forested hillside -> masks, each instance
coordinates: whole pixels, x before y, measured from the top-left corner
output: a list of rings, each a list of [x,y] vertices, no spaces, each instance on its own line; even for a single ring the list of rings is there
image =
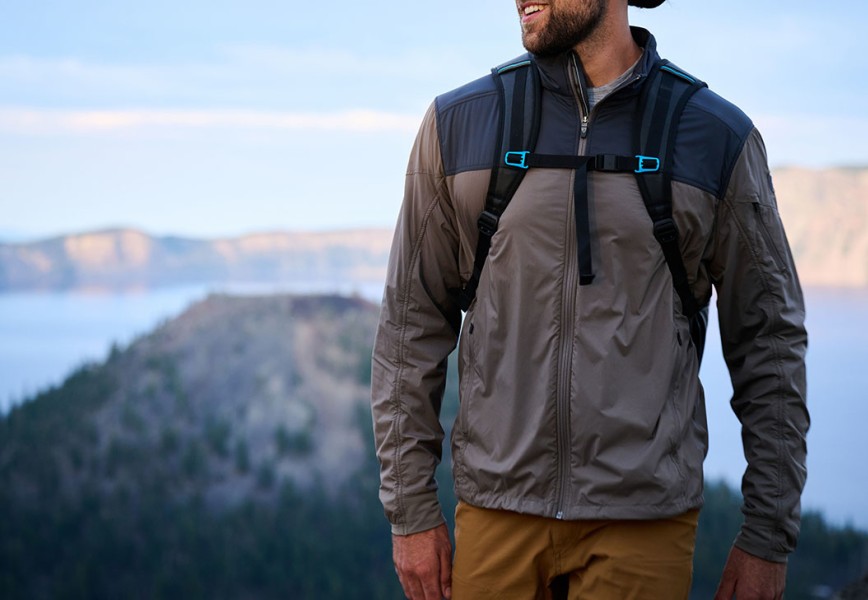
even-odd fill
[[[0,419],[0,598],[21,598],[401,598],[392,566],[389,531],[377,498],[377,471],[368,410],[369,363],[378,307],[357,299],[337,297],[211,297],[124,348],[115,348],[104,363],[83,366],[58,387],[39,394]],[[823,598],[860,577],[868,565],[868,535],[827,525],[819,514],[807,514],[800,549],[791,561],[788,599]],[[739,494],[722,484],[711,484],[701,519],[696,562],[695,599],[709,598],[741,519]],[[457,408],[457,388],[453,368],[442,417],[448,430]],[[445,463],[439,473],[442,501],[448,516],[455,504]]]

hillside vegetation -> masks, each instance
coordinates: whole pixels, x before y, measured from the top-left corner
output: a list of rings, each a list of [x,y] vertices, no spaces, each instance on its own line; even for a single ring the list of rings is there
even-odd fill
[[[0,598],[94,598],[401,598],[392,566],[389,530],[377,498],[378,477],[368,408],[369,362],[378,308],[359,299],[325,296],[230,297],[213,295],[125,348],[115,348],[104,363],[84,366],[58,387],[39,394],[0,419]],[[868,534],[828,526],[819,514],[807,514],[798,553],[791,559],[788,599],[808,599],[856,580],[868,566]],[[740,495],[723,484],[710,484],[700,523],[694,591],[696,599],[710,598],[731,543],[741,523]],[[447,431],[458,407],[456,379],[453,367],[442,412]],[[450,516],[455,504],[448,475],[448,450],[438,475],[445,512]]]

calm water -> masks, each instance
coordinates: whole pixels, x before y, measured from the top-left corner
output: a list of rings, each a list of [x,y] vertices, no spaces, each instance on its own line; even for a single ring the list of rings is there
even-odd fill
[[[807,290],[809,336],[809,403],[812,414],[812,426],[809,438],[809,478],[804,497],[805,508],[821,510],[836,523],[851,523],[868,530],[868,409],[868,290],[813,290]],[[0,294],[0,411],[47,386],[60,383],[67,372],[84,362],[104,359],[112,343],[126,344],[213,290],[237,293],[259,293],[276,290],[261,286],[211,288],[202,286],[127,294]],[[711,445],[705,469],[710,478],[724,478],[737,486],[744,468],[738,423],[728,406],[731,390],[716,331],[710,332],[702,374],[706,390]],[[337,291],[360,294],[377,302],[382,290],[376,285]],[[286,291],[324,291],[319,286],[309,285]]]

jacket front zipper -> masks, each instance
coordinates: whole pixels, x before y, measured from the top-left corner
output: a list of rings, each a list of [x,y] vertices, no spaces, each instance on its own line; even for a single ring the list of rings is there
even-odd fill
[[[556,519],[563,519],[569,485],[571,466],[571,393],[573,350],[577,324],[576,319],[577,296],[578,292],[577,233],[572,231],[574,204],[572,200],[568,204],[564,266],[564,281],[561,302],[561,334],[559,339],[556,416],[558,440],[557,445],[557,465],[558,469]],[[585,151],[590,115],[577,59],[574,54],[572,58],[574,71],[570,78],[574,83],[573,87],[576,103],[580,113],[581,125],[577,151],[579,156]]]
[[[576,324],[575,320],[578,288],[577,239],[572,230],[574,203],[569,201],[565,230],[564,281],[561,300],[561,330],[559,338],[557,377],[556,427],[558,436],[557,445],[557,496],[556,518],[563,519],[570,476],[571,450],[571,428],[570,423],[571,389],[573,354],[573,344]]]
[[[571,468],[571,394],[573,350],[578,324],[576,316],[578,287],[576,276],[578,272],[577,256],[578,232],[572,232],[570,225],[567,225],[564,267],[564,283],[561,306],[561,332],[558,357],[558,372],[556,417],[558,438],[557,445],[558,451],[557,460],[558,476],[556,480],[557,497],[556,518],[563,519],[569,485]],[[590,109],[582,71],[576,55],[571,54],[572,73],[568,74],[573,84],[574,99],[579,110],[580,124],[580,136],[578,142],[577,155],[584,155],[587,149],[590,120],[599,103]],[[642,78],[638,75],[622,83],[612,94]],[[570,201],[566,223],[571,224],[574,218],[573,212],[574,203]]]
[[[585,86],[583,85],[584,77],[576,53],[571,53],[571,63],[573,67],[573,73],[570,79],[574,81],[573,89],[578,106],[580,110],[581,123],[580,138],[584,140],[587,136],[590,117],[590,110],[586,94]],[[581,154],[581,147],[578,153]]]

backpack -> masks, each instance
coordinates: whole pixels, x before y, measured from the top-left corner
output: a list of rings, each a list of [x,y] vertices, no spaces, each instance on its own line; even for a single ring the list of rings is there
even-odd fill
[[[576,224],[579,249],[579,285],[590,285],[594,278],[591,257],[587,175],[590,171],[613,172],[633,172],[652,224],[654,236],[661,247],[684,313],[690,323],[690,332],[700,363],[703,354],[708,317],[708,304],[701,306],[691,292],[686,271],[679,247],[679,233],[672,216],[671,170],[676,135],[682,112],[690,97],[706,84],[675,68],[667,60],[659,60],[652,68],[643,85],[638,103],[637,127],[633,134],[633,156],[603,154],[589,156],[536,154],[534,150],[539,132],[541,83],[537,66],[529,54],[491,70],[500,98],[500,130],[484,209],[477,221],[479,232],[472,275],[459,294],[459,306],[466,312],[474,300],[482,271],[501,217],[528,169],[533,167],[571,169],[575,171],[574,193]]]

